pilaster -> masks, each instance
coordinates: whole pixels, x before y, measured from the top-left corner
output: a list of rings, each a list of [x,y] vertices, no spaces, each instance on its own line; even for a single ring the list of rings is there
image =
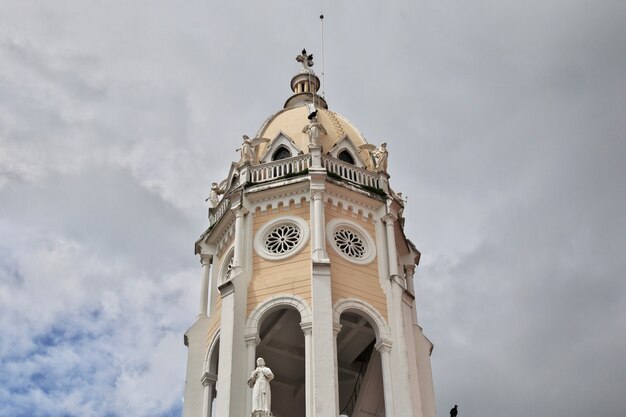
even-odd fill
[[[203,406],[202,417],[212,417],[212,410],[211,403],[213,391],[217,380],[217,376],[206,371],[201,378],[201,383],[204,389],[203,394]]]
[[[319,263],[313,262],[312,269],[312,297],[313,315],[312,326],[313,354],[315,359],[315,365],[312,372],[313,380],[313,417],[337,416],[339,414],[337,396],[338,384],[336,366],[336,358],[335,349],[328,349],[335,345],[335,336],[333,322],[330,267],[329,262]]]
[[[313,400],[314,396],[313,387],[314,389],[314,383],[313,379],[314,375],[313,368],[314,368],[313,359],[312,331],[313,327],[312,322],[300,323],[305,339],[305,417],[314,417],[314,404]]]
[[[213,255],[201,254],[202,275],[202,279],[200,293],[199,316],[207,316],[211,310],[210,310],[209,306],[209,302],[211,298],[209,294],[211,287],[210,279],[211,279],[210,269],[211,269],[213,259]]]

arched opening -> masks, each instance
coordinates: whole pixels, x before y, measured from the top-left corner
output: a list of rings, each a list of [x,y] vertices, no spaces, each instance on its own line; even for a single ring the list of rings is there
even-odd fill
[[[215,401],[217,394],[216,390],[219,365],[219,347],[220,343],[218,337],[209,348],[205,364],[205,371],[202,377],[202,382],[205,391],[204,396],[204,405],[205,415],[209,417],[215,416]]]
[[[273,311],[262,319],[258,333],[260,341],[256,349],[256,357],[263,357],[267,365],[272,371],[275,377],[270,383],[272,400],[271,405],[272,413],[277,417],[305,417],[305,338],[300,325],[301,317],[297,309],[284,307]]]
[[[355,162],[354,158],[350,152],[344,149],[338,155],[338,159],[353,165],[355,164]]]
[[[379,352],[374,348],[376,341],[376,334],[371,324],[365,316],[353,311],[344,311],[340,317],[341,330],[337,336],[337,356],[339,387],[339,403],[340,415],[351,417],[385,417],[384,395],[381,358]]]
[[[272,156],[272,160],[275,161],[283,159],[289,158],[292,156],[290,150],[288,149],[284,146],[280,146],[273,154]]]

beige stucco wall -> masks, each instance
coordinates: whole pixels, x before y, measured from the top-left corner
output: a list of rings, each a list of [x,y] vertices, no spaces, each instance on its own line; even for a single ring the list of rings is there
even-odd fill
[[[310,241],[295,255],[279,261],[270,261],[262,258],[253,251],[253,267],[251,283],[248,287],[247,310],[248,315],[261,302],[273,294],[292,294],[302,297],[307,303],[311,304],[311,247]],[[258,230],[267,222],[286,215],[301,217],[305,222],[309,223],[310,215],[310,210],[308,202],[304,202],[300,207],[295,207],[293,203],[288,207],[283,207],[276,212],[262,214],[260,210],[254,213],[253,231],[255,237]]]
[[[207,332],[207,347],[213,338],[216,332],[219,330],[221,318],[221,297],[218,295],[216,299],[215,309],[213,315],[210,316],[209,320],[209,324]]]
[[[378,269],[378,253],[374,260],[369,264],[365,265],[361,265],[350,262],[339,255],[329,246],[327,251],[331,262],[332,296],[333,304],[343,298],[357,297],[370,304],[387,320],[387,306],[386,297],[380,284]],[[369,221],[363,221],[360,216],[352,216],[350,212],[343,212],[334,207],[327,207],[325,212],[326,222],[339,218],[349,220],[356,223],[365,229],[370,235],[375,242],[376,239],[375,226]]]

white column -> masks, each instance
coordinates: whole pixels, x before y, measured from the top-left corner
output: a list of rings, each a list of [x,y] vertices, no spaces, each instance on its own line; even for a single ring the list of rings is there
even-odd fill
[[[325,218],[324,213],[323,192],[319,190],[312,191],[313,207],[313,217],[312,221],[313,225],[313,262],[327,262],[328,258],[325,248]]]
[[[394,400],[393,395],[390,356],[391,341],[381,340],[376,343],[375,347],[381,355],[381,362],[383,378],[383,385],[385,409],[385,417],[394,417]]]
[[[339,412],[336,392],[338,388],[337,372],[335,367],[336,357],[332,348],[335,339],[334,335],[330,267],[329,263],[314,263],[312,269],[312,302],[313,308],[312,317],[313,332],[312,330],[313,352],[315,359],[315,366],[313,366],[313,397],[314,417],[338,416]]]
[[[250,374],[256,367],[256,348],[260,341],[258,335],[254,334],[245,336],[246,350],[246,368]],[[251,391],[246,390],[245,402],[246,404],[246,415],[250,415],[252,411],[252,395]]]
[[[202,417],[211,417],[212,411],[212,406],[211,402],[213,390],[218,376],[205,372],[201,378],[201,382],[204,390],[203,395],[203,406]]]
[[[383,221],[385,222],[386,229],[387,243],[388,257],[390,278],[397,281],[400,277],[398,271],[398,260],[396,246],[394,224],[395,226],[395,217],[389,214],[383,217]]]
[[[408,354],[407,353],[407,343],[405,335],[405,326],[402,307],[403,301],[402,297],[405,290],[398,272],[398,260],[396,246],[394,225],[396,220],[395,216],[389,214],[383,217],[386,229],[389,275],[392,298],[392,304],[390,310],[389,321],[392,327],[392,332],[394,343],[394,348],[393,357],[390,356],[394,369],[394,380],[393,382],[396,405],[399,409],[406,410],[411,410],[413,405],[412,395],[410,390],[411,384]]]
[[[314,417],[313,400],[313,378],[314,374],[313,369],[312,323],[308,322],[299,324],[304,334],[305,342],[305,417]]]
[[[243,244],[245,235],[244,226],[244,217],[249,211],[243,207],[239,207],[233,210],[235,215],[235,236],[234,243],[233,266],[231,275],[231,279],[237,276],[241,273],[242,268],[243,250]]]
[[[406,277],[407,289],[415,298],[416,294],[415,295],[414,281],[415,265],[405,265],[406,273]],[[413,316],[414,324],[417,324],[417,309],[415,300],[412,305],[413,311]]]
[[[242,359],[234,356],[235,346],[236,341],[234,328],[235,316],[235,288],[233,282],[228,282],[220,286],[220,291],[222,302],[220,326],[220,334],[219,357],[223,360],[219,360],[218,373],[220,377],[217,381],[216,416],[225,417],[231,416],[231,410],[237,408],[243,412],[243,406],[236,407],[235,401],[241,401],[234,398],[233,385],[241,382],[232,380],[237,376],[233,374],[237,365],[236,361]]]
[[[343,326],[341,324],[335,323],[333,326],[334,339],[333,344],[334,367],[335,371],[335,375],[336,381],[339,381],[339,371],[338,373],[339,367],[338,359],[337,344],[337,337],[341,330]],[[338,385],[335,392],[336,396],[335,400],[339,408],[340,407],[339,402],[339,387]]]
[[[210,311],[208,304],[210,299],[209,293],[210,283],[210,270],[213,256],[211,255],[201,254],[201,261],[203,274],[202,275],[202,280],[200,294],[200,300],[199,311],[198,315],[202,316],[206,316]]]

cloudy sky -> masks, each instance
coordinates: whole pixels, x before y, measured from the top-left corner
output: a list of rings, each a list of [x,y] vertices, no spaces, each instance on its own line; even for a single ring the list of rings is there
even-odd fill
[[[192,244],[207,225],[205,201],[211,182],[224,177],[243,133],[254,134],[266,117],[281,108],[289,93],[289,79],[299,68],[293,57],[304,47],[320,55],[319,11],[325,11],[325,93],[331,109],[348,117],[372,143],[389,142],[391,185],[408,196],[406,232],[424,254],[416,278],[419,319],[435,346],[432,362],[439,417],[446,416],[451,405],[459,403],[461,416],[623,417],[626,385],[626,4],[623,0],[471,1],[433,0],[393,1],[265,1],[246,4],[203,1],[0,1],[0,416],[178,416],[181,412],[185,357],[182,334],[195,318],[201,272]]]

